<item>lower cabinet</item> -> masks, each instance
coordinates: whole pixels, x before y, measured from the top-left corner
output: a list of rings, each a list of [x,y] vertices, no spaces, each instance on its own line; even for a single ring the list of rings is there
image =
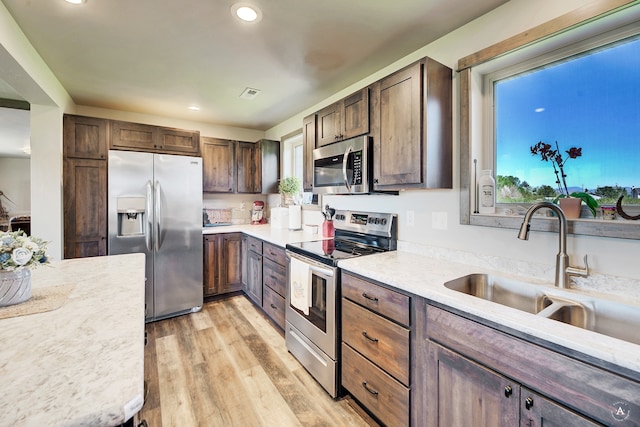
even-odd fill
[[[204,243],[204,262],[203,287],[204,297],[224,294],[242,290],[242,233],[224,233],[222,234],[215,234],[205,235],[203,239]]]
[[[517,338],[436,307],[428,306],[426,327],[427,335],[426,383],[423,391],[426,404],[424,424],[431,426],[561,426],[640,425],[640,384],[628,379],[545,348]],[[616,420],[620,418],[628,417],[624,422]]]
[[[263,310],[283,331],[285,326],[285,296],[287,275],[286,270],[286,256],[285,249],[276,245],[261,240],[251,236],[245,236],[246,252],[243,282],[244,282],[243,290],[252,301],[263,309]]]
[[[387,426],[409,426],[410,414],[411,383],[410,354],[411,340],[410,317],[411,297],[387,288],[348,273],[342,272],[342,347],[341,385],[371,413]]]

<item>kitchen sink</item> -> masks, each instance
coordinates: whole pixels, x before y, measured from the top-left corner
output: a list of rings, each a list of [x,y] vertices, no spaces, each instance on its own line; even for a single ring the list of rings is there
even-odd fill
[[[494,275],[484,274],[472,274],[445,283],[446,287],[450,289],[543,317],[606,335],[615,338],[640,345],[640,306],[607,299],[577,292],[539,285]]]

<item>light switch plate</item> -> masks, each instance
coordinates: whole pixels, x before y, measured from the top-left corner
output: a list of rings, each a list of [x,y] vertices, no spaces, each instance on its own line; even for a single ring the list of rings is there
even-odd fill
[[[406,216],[407,226],[411,227],[415,226],[415,213],[413,210],[409,210],[406,212]]]
[[[447,222],[447,213],[445,212],[432,212],[432,228],[438,230],[447,230],[448,227]]]

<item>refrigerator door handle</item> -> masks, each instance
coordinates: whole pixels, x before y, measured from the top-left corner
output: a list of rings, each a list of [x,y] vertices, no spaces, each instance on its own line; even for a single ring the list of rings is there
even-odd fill
[[[155,210],[154,208],[155,221],[157,229],[156,237],[155,241],[156,251],[159,251],[161,246],[161,237],[162,239],[161,232],[162,228],[161,223],[161,204],[162,206],[161,199],[161,191],[160,182],[156,180],[155,187]]]
[[[152,246],[153,218],[151,214],[152,210],[152,203],[153,197],[152,184],[149,180],[146,185],[146,210],[147,226],[145,232],[145,241],[148,252],[153,250]]]

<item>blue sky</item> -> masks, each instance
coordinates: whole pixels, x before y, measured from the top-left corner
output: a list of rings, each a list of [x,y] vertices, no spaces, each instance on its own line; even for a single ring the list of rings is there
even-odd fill
[[[568,186],[592,189],[605,185],[618,185],[623,187],[640,186],[640,39],[561,64],[503,81],[496,85],[496,98],[497,148],[496,152],[497,174],[515,176],[535,187],[544,184],[555,186],[555,177],[551,164],[531,155],[530,147],[541,140],[555,146],[557,140],[562,154],[571,147],[582,147],[582,157],[571,159],[565,165]]]

